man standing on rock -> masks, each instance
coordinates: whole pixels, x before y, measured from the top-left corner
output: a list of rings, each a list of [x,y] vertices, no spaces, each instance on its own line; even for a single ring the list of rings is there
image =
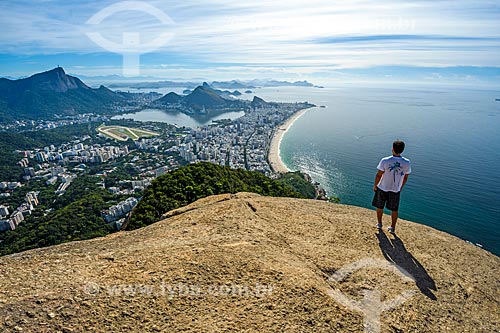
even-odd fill
[[[398,140],[393,142],[392,156],[386,157],[381,160],[377,167],[378,171],[373,188],[375,194],[372,203],[377,209],[377,216],[378,224],[375,226],[379,229],[382,229],[382,220],[384,207],[392,211],[391,217],[392,221],[391,227],[387,228],[389,232],[394,234],[397,220],[400,198],[400,193],[407,181],[408,177],[411,172],[410,160],[403,157],[401,155],[405,148],[405,142]]]

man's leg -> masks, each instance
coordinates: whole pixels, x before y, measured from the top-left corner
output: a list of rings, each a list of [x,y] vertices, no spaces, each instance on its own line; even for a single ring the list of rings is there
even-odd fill
[[[376,207],[377,208],[376,212],[378,223],[376,227],[380,229],[382,226],[382,219],[384,211],[384,207],[386,204],[387,199],[386,194],[386,193],[381,190],[377,188],[373,198],[372,205]]]
[[[394,233],[396,225],[398,219],[398,215],[400,198],[400,193],[389,192],[389,196],[387,204],[387,208],[392,211],[391,216],[392,223],[391,224],[391,229],[393,230],[388,230],[392,233]]]
[[[392,211],[391,215],[392,221],[391,227],[394,228],[395,228],[397,222],[398,216],[398,211]]]
[[[377,208],[377,216],[378,224],[382,224],[382,219],[384,211],[383,209]]]

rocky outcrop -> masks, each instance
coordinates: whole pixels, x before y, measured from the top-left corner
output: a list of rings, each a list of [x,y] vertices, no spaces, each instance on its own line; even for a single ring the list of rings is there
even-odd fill
[[[447,234],[425,226],[400,220],[397,237],[374,229],[374,212],[366,209],[312,200],[266,197],[245,193],[209,197],[166,214],[164,221],[130,232],[121,232],[102,238],[34,250],[0,258],[0,274],[3,278],[0,293],[0,331],[45,332],[158,332],[228,332],[232,331],[263,332],[401,332],[495,332],[500,326],[500,258]]]

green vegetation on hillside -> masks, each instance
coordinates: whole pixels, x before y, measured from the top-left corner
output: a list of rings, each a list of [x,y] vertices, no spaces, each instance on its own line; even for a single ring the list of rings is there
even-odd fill
[[[11,152],[8,148],[0,144],[0,149],[3,153],[0,156],[0,174],[1,176],[0,181],[17,181],[21,178],[23,173],[23,168],[17,162],[22,159],[15,154]]]
[[[280,182],[291,187],[308,198],[315,198],[316,194],[316,190],[312,183],[305,179],[305,176],[299,171],[294,172],[289,172],[281,176],[278,180]]]
[[[88,239],[107,235],[115,229],[104,222],[104,220],[100,215],[101,210],[105,208],[105,203],[102,196],[94,194],[73,202],[63,208],[38,219],[21,223],[15,230],[5,232],[0,235],[2,240],[0,243],[0,255],[9,254],[31,249],[59,244],[64,242]]]
[[[142,199],[134,210],[127,224],[127,230],[131,230],[146,226],[158,221],[165,212],[187,205],[201,198],[218,194],[244,192],[252,192],[268,196],[306,198],[307,196],[300,193],[290,186],[279,181],[270,179],[261,173],[248,171],[240,169],[236,170],[205,162],[201,162],[178,169],[156,179],[146,190]]]

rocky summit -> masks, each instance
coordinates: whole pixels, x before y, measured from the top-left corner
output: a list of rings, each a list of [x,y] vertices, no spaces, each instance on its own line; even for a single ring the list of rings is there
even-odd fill
[[[166,214],[163,221],[135,231],[121,232],[102,238],[39,249],[0,258],[0,274],[2,281],[0,292],[0,332],[342,332],[498,332],[500,325],[500,258],[450,235],[416,223],[400,220],[396,236],[374,229],[375,212],[361,208],[311,200],[267,197],[244,193],[208,197]]]

